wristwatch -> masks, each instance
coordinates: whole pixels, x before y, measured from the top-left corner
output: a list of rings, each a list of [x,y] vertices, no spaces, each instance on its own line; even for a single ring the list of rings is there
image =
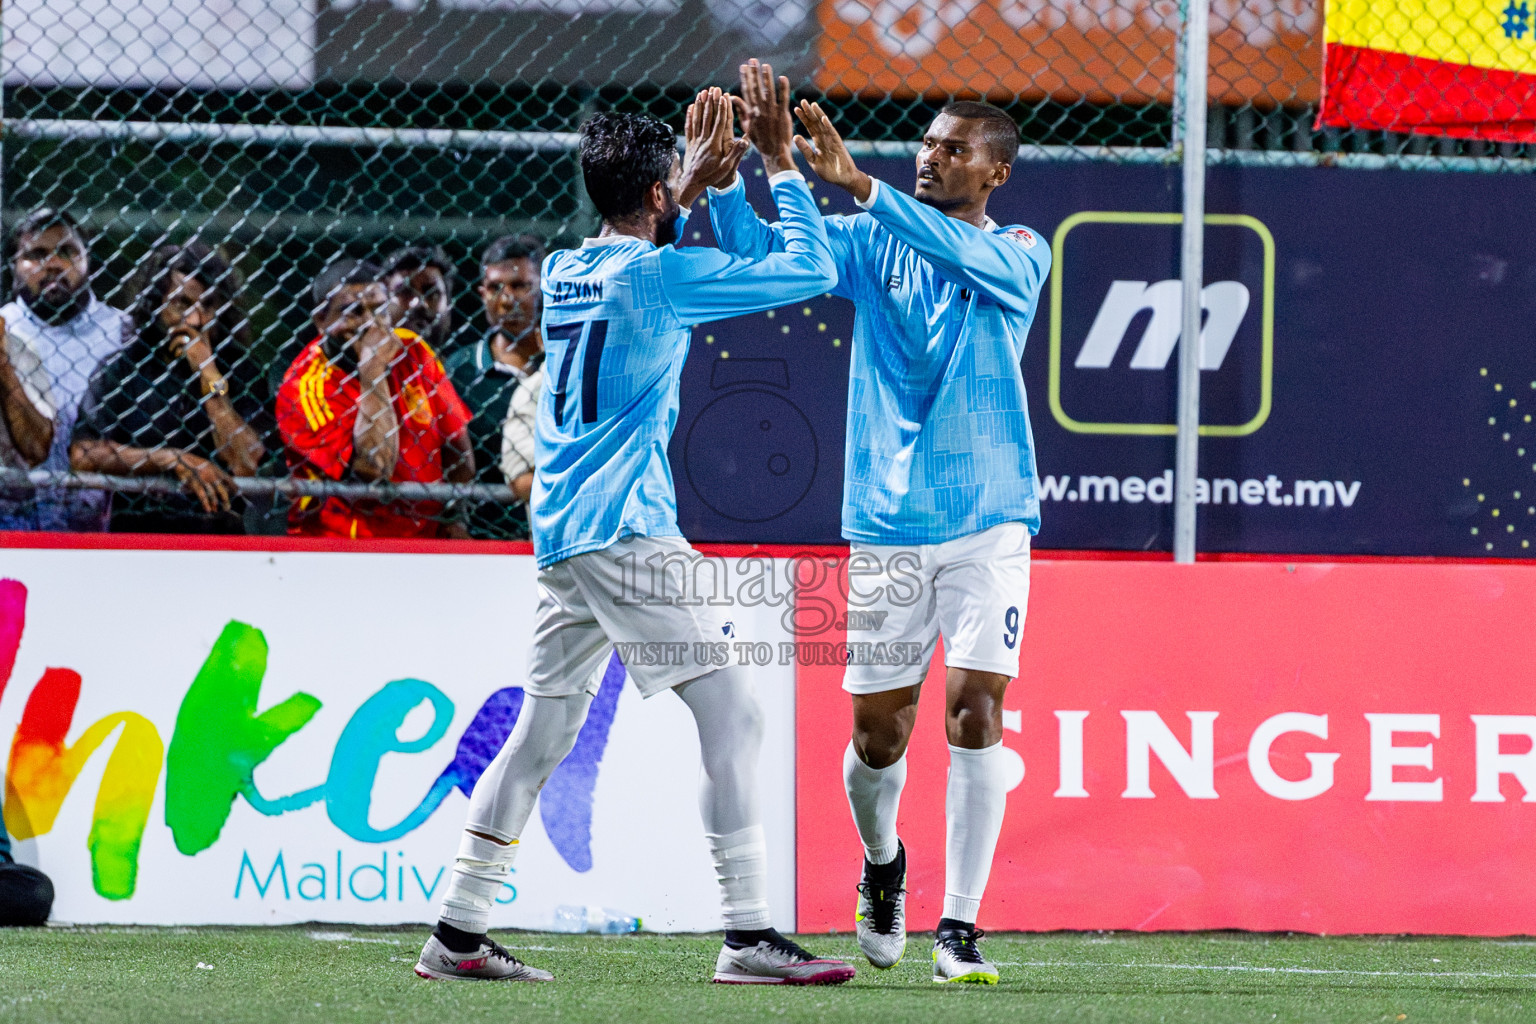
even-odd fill
[[[211,381],[203,380],[203,387],[205,394],[221,397],[227,397],[229,393],[229,385],[227,380],[224,376],[220,376]]]

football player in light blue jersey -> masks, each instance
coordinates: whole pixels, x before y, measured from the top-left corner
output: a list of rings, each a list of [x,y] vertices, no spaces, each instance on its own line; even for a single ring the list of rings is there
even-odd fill
[[[1008,181],[1019,144],[1017,127],[1001,109],[965,101],[946,106],[926,132],[918,152],[915,196],[907,196],[860,171],[821,107],[803,101],[796,112],[809,138],[794,141],[819,177],[850,192],[863,213],[825,218],[840,281],[833,292],[855,303],[848,410],[842,533],[850,542],[850,607],[871,611],[864,621],[881,625],[850,648],[844,687],[853,695],[853,735],[844,760],[844,784],[866,854],[855,918],[859,945],[874,967],[890,967],[905,951],[905,853],[895,827],[919,692],[939,636],[945,641],[948,742],[946,892],[932,954],[935,982],[996,983],[997,970],[979,954],[976,920],[1001,827],[1012,754],[1001,743],[1004,688],[1017,675],[1029,580],[1029,543],[1040,522],[1036,469],[1021,364],[1024,344],[1050,265],[1050,250],[1029,227],[996,225],[985,213],[990,194]],[[738,176],[710,197],[712,223],[723,251],[755,259],[780,250],[788,241],[784,225],[767,225],[751,211]],[[773,114],[761,101],[772,73],[754,63],[743,67],[739,108],[751,140]]]
[[[674,249],[687,210],[710,182],[735,173],[747,143],[733,137],[731,104],[718,88],[702,94],[688,111],[686,161],[678,161],[674,130],[647,115],[595,114],[581,129],[580,157],[586,192],[604,220],[598,237],[546,258],[542,274],[547,376],[537,415],[532,517],[539,591],[532,659],[519,716],[505,744],[475,785],[450,887],[415,971],[427,978],[544,981],[551,975],[521,962],[487,935],[490,910],[510,872],[520,837],[541,787],[573,747],[617,642],[660,657],[634,656],[624,668],[643,696],[675,691],[696,719],[703,765],[699,803],[721,891],[726,932],[713,980],[732,983],[829,984],[853,977],[849,963],[815,957],[773,929],[767,899],[766,846],[755,783],[763,722],[747,670],[698,658],[724,634],[717,610],[677,599],[690,592],[685,576],[699,557],[680,536],[666,449],[678,412],[679,379],[693,325],[805,300],[837,282],[823,228],[804,179],[794,170],[790,131],[774,141],[773,193],[785,224],[782,250],[750,260],[700,248]]]

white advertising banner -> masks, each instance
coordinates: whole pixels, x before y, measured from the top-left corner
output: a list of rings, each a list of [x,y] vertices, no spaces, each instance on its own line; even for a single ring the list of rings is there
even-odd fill
[[[5,83],[9,85],[91,85],[103,87],[302,88],[314,83],[316,0],[5,0],[3,12]]]
[[[160,924],[431,921],[447,883],[472,784],[509,731],[521,704],[536,599],[534,560],[522,555],[7,549],[0,552],[0,737],[7,751],[4,818],[19,860],[45,869],[56,885],[55,921]],[[670,692],[644,701],[611,662],[577,746],[545,788],[492,921],[493,927],[549,928],[558,906],[601,906],[642,918],[648,930],[687,931],[719,928],[718,896],[697,807],[698,747],[691,715]],[[794,668],[775,660],[753,669],[767,724],[761,775],[775,919],[786,930],[794,925]],[[789,640],[787,587],[731,611],[734,644],[778,645]],[[730,559],[731,570],[783,565],[763,559]]]

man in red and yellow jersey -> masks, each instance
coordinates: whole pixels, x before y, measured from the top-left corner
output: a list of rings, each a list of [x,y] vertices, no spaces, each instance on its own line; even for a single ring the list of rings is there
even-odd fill
[[[398,483],[472,482],[475,468],[468,433],[470,415],[433,350],[417,334],[390,324],[390,300],[378,266],[364,261],[344,260],[332,264],[315,283],[314,319],[320,334],[293,360],[277,393],[277,418],[291,472],[303,478]],[[440,537],[465,535],[461,526],[441,523],[442,503],[391,501],[296,498],[289,515],[289,534],[331,537]]]

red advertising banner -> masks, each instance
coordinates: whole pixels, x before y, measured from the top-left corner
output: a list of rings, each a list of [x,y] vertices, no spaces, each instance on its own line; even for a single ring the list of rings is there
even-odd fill
[[[1536,570],[1519,565],[1210,563],[1189,567],[1160,562],[1037,560],[1018,679],[1008,690],[1003,743],[1019,756],[1018,771],[979,924],[987,929],[1234,929],[1339,933],[1536,934],[1536,799]],[[798,668],[798,922],[801,930],[850,929],[862,854],[840,783],[850,715],[838,665],[810,664]],[[943,897],[945,749],[941,663],[936,660],[922,699],[899,826],[909,854],[910,927],[933,928]],[[802,590],[801,607],[847,607],[834,577]],[[851,635],[830,629],[806,640],[842,642]]]

